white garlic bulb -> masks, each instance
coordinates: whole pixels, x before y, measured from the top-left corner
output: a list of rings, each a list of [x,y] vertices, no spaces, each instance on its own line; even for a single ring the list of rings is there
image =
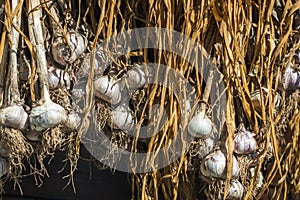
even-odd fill
[[[238,154],[247,154],[255,151],[257,147],[257,145],[256,141],[252,132],[248,131],[243,127],[235,136],[234,139],[234,152]]]
[[[252,92],[250,96],[251,99],[255,110],[257,111],[255,112],[261,113],[262,111],[262,105],[260,93],[260,90],[256,90]],[[274,100],[275,108],[279,108],[282,104],[282,99],[279,93],[277,92],[275,93],[274,90],[272,90],[272,92],[274,94]],[[268,93],[269,93],[267,88],[261,87],[262,91],[264,102],[267,97]]]
[[[208,118],[204,112],[199,112],[201,113],[196,114],[191,120],[188,125],[188,132],[191,136],[196,137],[205,137],[209,136],[212,132],[213,128],[211,120]]]
[[[225,156],[221,151],[222,150],[218,150],[214,152],[205,157],[200,166],[200,170],[202,174],[203,175],[207,177],[220,178],[226,178],[226,170],[227,160]],[[239,174],[239,169],[238,162],[234,156],[233,157],[232,177],[233,178],[237,178]]]
[[[9,168],[7,160],[3,158],[0,158],[0,177],[5,176],[3,175],[7,174],[8,170],[8,166]]]
[[[11,105],[13,106],[9,106],[0,110],[0,125],[6,126],[7,127],[16,129],[21,130],[25,129],[27,124],[28,115],[25,111],[23,107],[18,105]]]
[[[141,87],[149,83],[150,79],[153,75],[152,68],[148,67],[145,65],[135,64],[131,70],[127,71],[125,75],[122,77],[122,81],[130,87],[128,88],[132,88],[136,89]]]
[[[300,71],[295,69],[293,69],[290,67],[288,67],[285,72],[284,77],[284,86],[286,90],[293,90],[300,89]]]
[[[55,67],[50,67],[48,70],[48,85],[50,89],[64,88],[69,89],[71,84],[70,79],[70,75],[66,72],[64,70],[53,68]]]
[[[242,199],[244,191],[244,188],[242,184],[237,180],[232,180],[231,182],[227,196],[227,199],[232,200],[238,200]]]
[[[121,93],[119,84],[115,82],[116,81],[112,78],[107,76],[102,76],[94,81],[95,94],[97,97],[102,99],[114,105],[114,104],[118,104],[121,100]]]
[[[63,66],[65,66],[74,62],[77,58],[83,54],[86,49],[87,45],[87,40],[81,34],[77,33],[69,33],[68,32],[67,37],[68,42],[65,42],[65,40],[62,36],[60,37],[55,38],[55,39],[51,47],[51,53],[54,60],[59,64]]]
[[[213,149],[215,144],[215,140],[211,137],[206,137],[208,138],[203,139],[201,142],[198,153],[199,158],[203,158],[211,152],[212,152]]]
[[[128,107],[122,105],[118,105],[110,114],[110,120],[108,124],[111,128],[116,129],[129,130],[133,130],[135,126],[135,119],[132,113],[130,112]]]
[[[224,154],[219,150],[216,151],[208,155],[202,162],[200,168],[202,174],[207,177],[213,177],[218,178],[222,177],[226,167],[226,158]]]
[[[43,104],[32,109],[29,118],[30,116],[30,125],[32,130],[38,131],[42,131],[48,128],[52,128],[67,121],[67,115],[65,109],[59,105],[55,103],[53,103],[50,99]]]
[[[76,130],[76,128],[80,125],[81,119],[78,114],[74,113],[70,113],[68,116],[67,122],[66,123],[66,127],[71,130]]]

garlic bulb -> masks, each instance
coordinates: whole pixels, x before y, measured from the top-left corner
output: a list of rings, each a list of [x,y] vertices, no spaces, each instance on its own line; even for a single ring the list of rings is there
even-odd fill
[[[0,158],[0,177],[1,177],[7,173],[8,171],[8,163],[6,159],[2,158]]]
[[[13,106],[9,106],[0,110],[0,125],[6,126],[7,127],[16,129],[20,130],[24,130],[26,127],[27,123],[28,115],[25,111],[23,107],[18,105],[11,105]]]
[[[114,79],[107,76],[102,76],[94,81],[95,93],[96,96],[112,104],[118,104],[121,100],[121,94],[120,87],[118,83],[117,82],[116,84]]]
[[[128,108],[122,105],[120,105],[116,107],[110,114],[111,119],[110,119],[109,123],[108,123],[111,128],[115,129],[130,130],[134,129],[135,125],[135,120],[133,115],[129,110]]]
[[[221,151],[222,150],[218,150],[214,152],[205,157],[200,166],[200,170],[202,174],[203,175],[207,177],[220,178],[226,178],[226,168],[227,160],[225,156]],[[234,156],[233,157],[232,177],[233,178],[237,178],[239,174],[239,169],[238,162]]]
[[[234,142],[234,152],[238,154],[247,154],[255,151],[257,147],[257,145],[256,141],[254,137],[254,134],[249,131],[247,131],[244,127],[235,135]]]
[[[208,155],[202,162],[200,168],[202,174],[207,177],[213,177],[218,178],[222,177],[226,167],[226,158],[224,154],[219,150]]]
[[[262,105],[260,93],[260,90],[254,90],[256,91],[252,92],[250,96],[255,110],[257,111],[255,112],[261,113],[262,111]],[[275,109],[280,107],[282,103],[282,99],[279,93],[275,92],[277,93],[274,96]],[[262,89],[263,99],[265,100],[267,97],[268,93],[268,89],[263,87],[260,89]],[[272,92],[274,93],[273,89]]]
[[[64,70],[58,69],[53,68],[55,67],[50,67],[48,70],[48,85],[50,89],[64,88],[69,89],[71,84],[70,79],[70,75],[66,72]]]
[[[213,149],[215,144],[215,140],[211,137],[206,137],[208,138],[203,139],[201,142],[198,153],[199,158],[203,158],[211,152],[212,152]]]
[[[200,112],[192,118],[188,125],[188,133],[194,137],[205,137],[209,136],[212,132],[213,128],[211,120],[208,118],[204,112]]]
[[[65,66],[74,62],[77,58],[83,54],[86,49],[87,45],[87,40],[81,34],[77,33],[69,33],[68,32],[67,37],[68,42],[65,42],[64,38],[62,36],[60,37],[55,38],[55,39],[51,47],[51,53],[53,58],[56,62],[57,63],[63,66]]]
[[[68,118],[66,124],[67,128],[71,130],[76,130],[76,129],[79,125],[81,121],[81,119],[78,114],[74,113],[70,113],[68,116]]]
[[[30,116],[30,125],[32,130],[38,131],[42,131],[48,128],[52,128],[67,121],[67,116],[66,112],[64,108],[57,104],[52,102],[51,100],[46,100],[45,103],[32,109],[29,118]]]
[[[152,68],[148,67],[145,65],[143,65],[135,64],[131,70],[127,71],[125,75],[123,76],[122,81],[123,81],[130,87],[128,88],[132,88],[136,89],[139,88],[148,83],[149,83],[149,80],[152,76]]]
[[[286,90],[293,90],[300,89],[300,72],[299,70],[295,70],[290,67],[288,67],[285,72],[284,77],[284,85]]]
[[[244,191],[244,188],[242,184],[237,180],[232,180],[231,182],[227,196],[227,199],[232,200],[238,200],[242,199]]]
[[[91,54],[87,57],[89,61],[90,66],[93,61],[94,63],[94,67],[95,75],[101,75],[107,67],[112,62],[108,54],[106,53],[105,52],[101,46],[99,47],[98,47],[96,52],[95,57],[96,58],[92,59],[92,54],[90,53]]]

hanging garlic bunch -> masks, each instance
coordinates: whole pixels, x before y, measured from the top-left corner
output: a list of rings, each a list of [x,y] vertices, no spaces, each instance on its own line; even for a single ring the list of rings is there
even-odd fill
[[[30,23],[28,23],[29,27],[30,37],[32,43],[35,48],[37,65],[37,71],[39,71],[39,77],[42,101],[43,101],[42,105],[33,108],[29,116],[30,126],[32,130],[37,131],[43,131],[48,128],[52,128],[67,121],[67,114],[64,108],[57,104],[51,101],[48,89],[48,82],[47,63],[44,44],[43,31],[40,20],[42,13],[40,6],[39,8],[40,3],[39,0],[29,2],[29,10],[35,9],[35,11],[30,14],[28,18]]]
[[[0,125],[20,130],[24,130],[27,125],[28,114],[27,114],[22,106],[23,102],[20,97],[20,93],[18,87],[18,68],[17,70],[18,63],[17,56],[19,40],[19,31],[17,31],[17,28],[20,28],[21,18],[21,11],[19,10],[13,18],[13,23],[15,23],[16,28],[12,26],[9,34],[10,48],[9,56],[8,71],[8,80],[6,84],[7,100],[9,105],[6,107],[0,110]],[[14,1],[13,0],[11,9],[15,12],[18,2]]]
[[[115,80],[111,77],[106,76],[102,76],[94,81],[95,94],[97,97],[114,105],[114,104],[118,104],[121,100],[121,92],[119,84],[115,82]]]
[[[188,132],[191,136],[196,137],[204,138],[209,136],[212,132],[213,128],[211,120],[209,119],[205,113],[206,112],[200,112],[194,116],[190,121],[188,125]]]
[[[242,127],[235,136],[234,139],[234,152],[238,154],[247,154],[255,151],[257,147],[257,145],[256,141],[252,132],[246,130],[244,126],[242,126]]]
[[[286,90],[293,90],[300,89],[300,71],[296,69],[291,69],[293,68],[289,67],[285,70],[284,79],[284,86]]]
[[[50,67],[48,70],[48,80],[49,88],[51,89],[64,88],[69,89],[71,84],[70,77],[70,75],[68,73],[61,69],[53,68],[55,67]]]
[[[225,156],[221,151],[222,150],[218,150],[214,152],[205,157],[200,166],[200,170],[203,176],[204,175],[205,177],[214,178],[226,178],[226,171],[227,160]],[[238,162],[234,156],[233,157],[232,177],[233,178],[237,178],[239,174],[239,167]]]
[[[135,120],[134,115],[130,112],[129,108],[123,105],[118,105],[110,114],[110,120],[108,123],[109,126],[114,129],[121,129],[125,131],[126,130],[130,130],[134,129],[135,125]]]
[[[24,130],[25,129],[27,125],[28,115],[25,111],[23,107],[18,105],[11,105],[13,106],[9,106],[0,110],[0,125],[6,126],[7,127],[16,129],[20,130]]]

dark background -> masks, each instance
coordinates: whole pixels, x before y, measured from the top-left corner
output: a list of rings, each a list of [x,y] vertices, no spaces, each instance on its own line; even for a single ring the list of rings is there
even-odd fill
[[[22,179],[20,183],[24,195],[21,195],[18,186],[14,191],[12,182],[6,182],[4,189],[3,200],[81,200],[131,200],[131,188],[129,184],[129,175],[126,173],[116,171],[114,173],[108,170],[99,170],[93,161],[87,161],[90,159],[80,159],[78,163],[78,169],[74,174],[74,179],[76,190],[76,194],[74,194],[73,187],[70,185],[63,189],[65,186],[68,180],[63,178],[67,173],[66,169],[63,173],[58,173],[63,167],[65,163],[61,162],[65,159],[65,152],[56,152],[55,156],[51,163],[46,165],[50,177],[43,177],[43,185],[39,188],[35,183],[34,176],[29,176]],[[86,149],[82,145],[81,152],[81,156],[84,158],[90,158],[90,155]]]

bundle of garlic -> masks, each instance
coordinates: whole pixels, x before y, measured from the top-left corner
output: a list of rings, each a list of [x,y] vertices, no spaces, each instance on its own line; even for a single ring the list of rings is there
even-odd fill
[[[28,2],[30,9],[35,9],[29,17],[29,19],[33,22],[29,24],[30,39],[34,45],[36,54],[37,70],[39,73],[40,85],[42,101],[43,101],[40,106],[37,106],[32,109],[30,115],[30,126],[32,130],[37,131],[44,131],[45,129],[52,128],[67,121],[67,114],[64,108],[59,105],[54,103],[51,101],[48,89],[48,82],[47,63],[45,51],[44,46],[44,41],[42,28],[40,20],[41,14],[41,8],[36,10],[35,8],[39,6],[40,2],[37,0]]]

